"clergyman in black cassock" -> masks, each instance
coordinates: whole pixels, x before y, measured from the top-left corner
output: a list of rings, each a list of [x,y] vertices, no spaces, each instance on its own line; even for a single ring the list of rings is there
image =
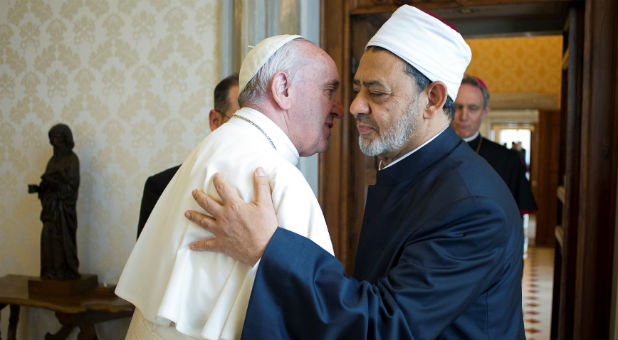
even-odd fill
[[[519,153],[515,150],[511,150],[484,137],[480,134],[479,130],[483,120],[488,114],[490,110],[489,100],[490,94],[486,84],[479,78],[465,73],[454,104],[455,110],[455,115],[451,125],[456,133],[478,154],[486,160],[503,179],[509,188],[520,210],[521,215],[536,212],[537,206],[528,181],[525,175],[526,170]]]

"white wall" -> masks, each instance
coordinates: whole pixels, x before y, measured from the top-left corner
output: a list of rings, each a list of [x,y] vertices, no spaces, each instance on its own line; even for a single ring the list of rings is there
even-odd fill
[[[39,275],[40,203],[35,195],[27,195],[26,184],[38,182],[52,151],[47,138],[48,129],[57,122],[67,123],[73,130],[76,151],[81,163],[81,183],[79,191],[77,241],[81,273],[97,273],[100,282],[115,283],[134,244],[141,196],[145,179],[151,174],[180,163],[208,132],[208,112],[212,105],[212,91],[219,79],[219,2],[215,0],[185,1],[120,0],[94,1],[69,0],[1,0],[0,8],[0,114],[0,275],[14,274]],[[18,338],[43,338],[46,331],[56,331],[60,326],[51,312],[40,309],[23,309]],[[109,323],[100,329],[102,338],[122,338],[126,324]],[[9,313],[2,311],[3,332]]]

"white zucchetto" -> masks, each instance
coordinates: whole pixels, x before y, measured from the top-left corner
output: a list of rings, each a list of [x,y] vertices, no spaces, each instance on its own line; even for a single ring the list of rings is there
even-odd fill
[[[242,63],[239,74],[239,94],[243,91],[247,84],[257,73],[260,69],[269,59],[274,53],[287,43],[298,38],[303,38],[299,35],[275,35],[267,38],[261,41],[248,52]]]
[[[396,55],[414,67],[432,81],[440,80],[446,84],[448,95],[455,101],[465,71],[471,59],[471,51],[461,34],[437,18],[412,6],[404,5],[397,9],[370,40],[366,47],[377,46],[385,49]]]

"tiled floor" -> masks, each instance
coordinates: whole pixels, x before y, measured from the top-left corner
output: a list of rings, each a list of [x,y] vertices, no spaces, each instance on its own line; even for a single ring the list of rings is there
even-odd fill
[[[524,274],[522,283],[523,295],[523,306],[524,320],[526,336],[528,340],[541,339],[550,339],[551,315],[552,291],[553,274],[554,248],[537,247],[530,245],[527,251],[527,257],[524,263]]]

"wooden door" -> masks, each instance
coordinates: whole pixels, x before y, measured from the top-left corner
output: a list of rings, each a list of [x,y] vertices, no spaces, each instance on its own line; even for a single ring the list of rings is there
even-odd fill
[[[565,24],[563,36],[563,59],[561,107],[561,122],[558,177],[559,185],[556,195],[558,210],[555,233],[556,241],[556,249],[554,266],[551,339],[573,338],[575,279],[575,268],[577,248],[577,238],[579,207],[580,140],[581,117],[582,75],[583,32],[584,32],[583,20],[584,6],[572,6],[569,17]]]
[[[534,192],[538,209],[536,213],[536,232],[535,243],[536,245],[553,247],[555,242],[555,229],[557,222],[557,215],[558,205],[556,196],[559,178],[560,122],[560,111],[554,110],[541,110],[539,113],[539,120],[537,126],[537,132],[538,144],[537,149],[538,159],[543,161],[537,163],[536,169],[536,177],[534,180]]]
[[[348,274],[353,273],[355,257],[362,221],[368,186],[374,184],[377,170],[377,158],[365,156],[360,150],[355,122],[348,109],[353,98],[351,86],[355,72],[366,44],[392,12],[392,8],[386,12],[354,15],[347,15],[351,8],[348,2],[322,1],[322,10],[330,19],[322,21],[322,40],[325,48],[337,62],[342,80],[341,93],[342,103],[346,112],[343,118],[336,124],[328,151],[320,156],[320,200],[333,242],[336,256],[342,261]],[[336,35],[331,32],[342,32],[342,35]],[[324,32],[328,32],[325,37]]]
[[[462,34],[506,33],[561,30],[566,17],[570,15],[567,40],[568,51],[565,55],[565,81],[561,119],[558,179],[554,178],[560,185],[556,199],[558,212],[556,218],[558,241],[552,323],[552,338],[615,338],[616,332],[609,334],[613,319],[612,305],[615,298],[612,276],[615,271],[615,239],[617,224],[616,210],[618,185],[618,23],[615,18],[618,11],[618,2],[614,0],[529,0],[417,0],[321,0],[321,44],[337,63],[342,81],[341,96],[344,107],[349,108],[353,60],[375,24],[362,24],[362,15],[386,15],[405,2],[430,10],[459,26]],[[353,119],[347,114],[333,129],[329,151],[320,156],[320,200],[333,240],[336,253],[348,270],[352,269],[366,186],[371,180],[372,161],[359,154]]]
[[[573,316],[573,338],[615,338],[609,331],[614,320],[610,317],[616,294],[612,283],[616,268],[615,249],[617,221],[618,161],[618,22],[615,17],[618,12],[618,2],[614,0],[587,0],[585,4],[583,14],[584,31],[583,41],[581,91],[581,107],[579,176],[578,181],[579,193],[576,240],[577,244],[574,256],[571,250],[567,250],[568,255],[575,258],[575,285]]]

